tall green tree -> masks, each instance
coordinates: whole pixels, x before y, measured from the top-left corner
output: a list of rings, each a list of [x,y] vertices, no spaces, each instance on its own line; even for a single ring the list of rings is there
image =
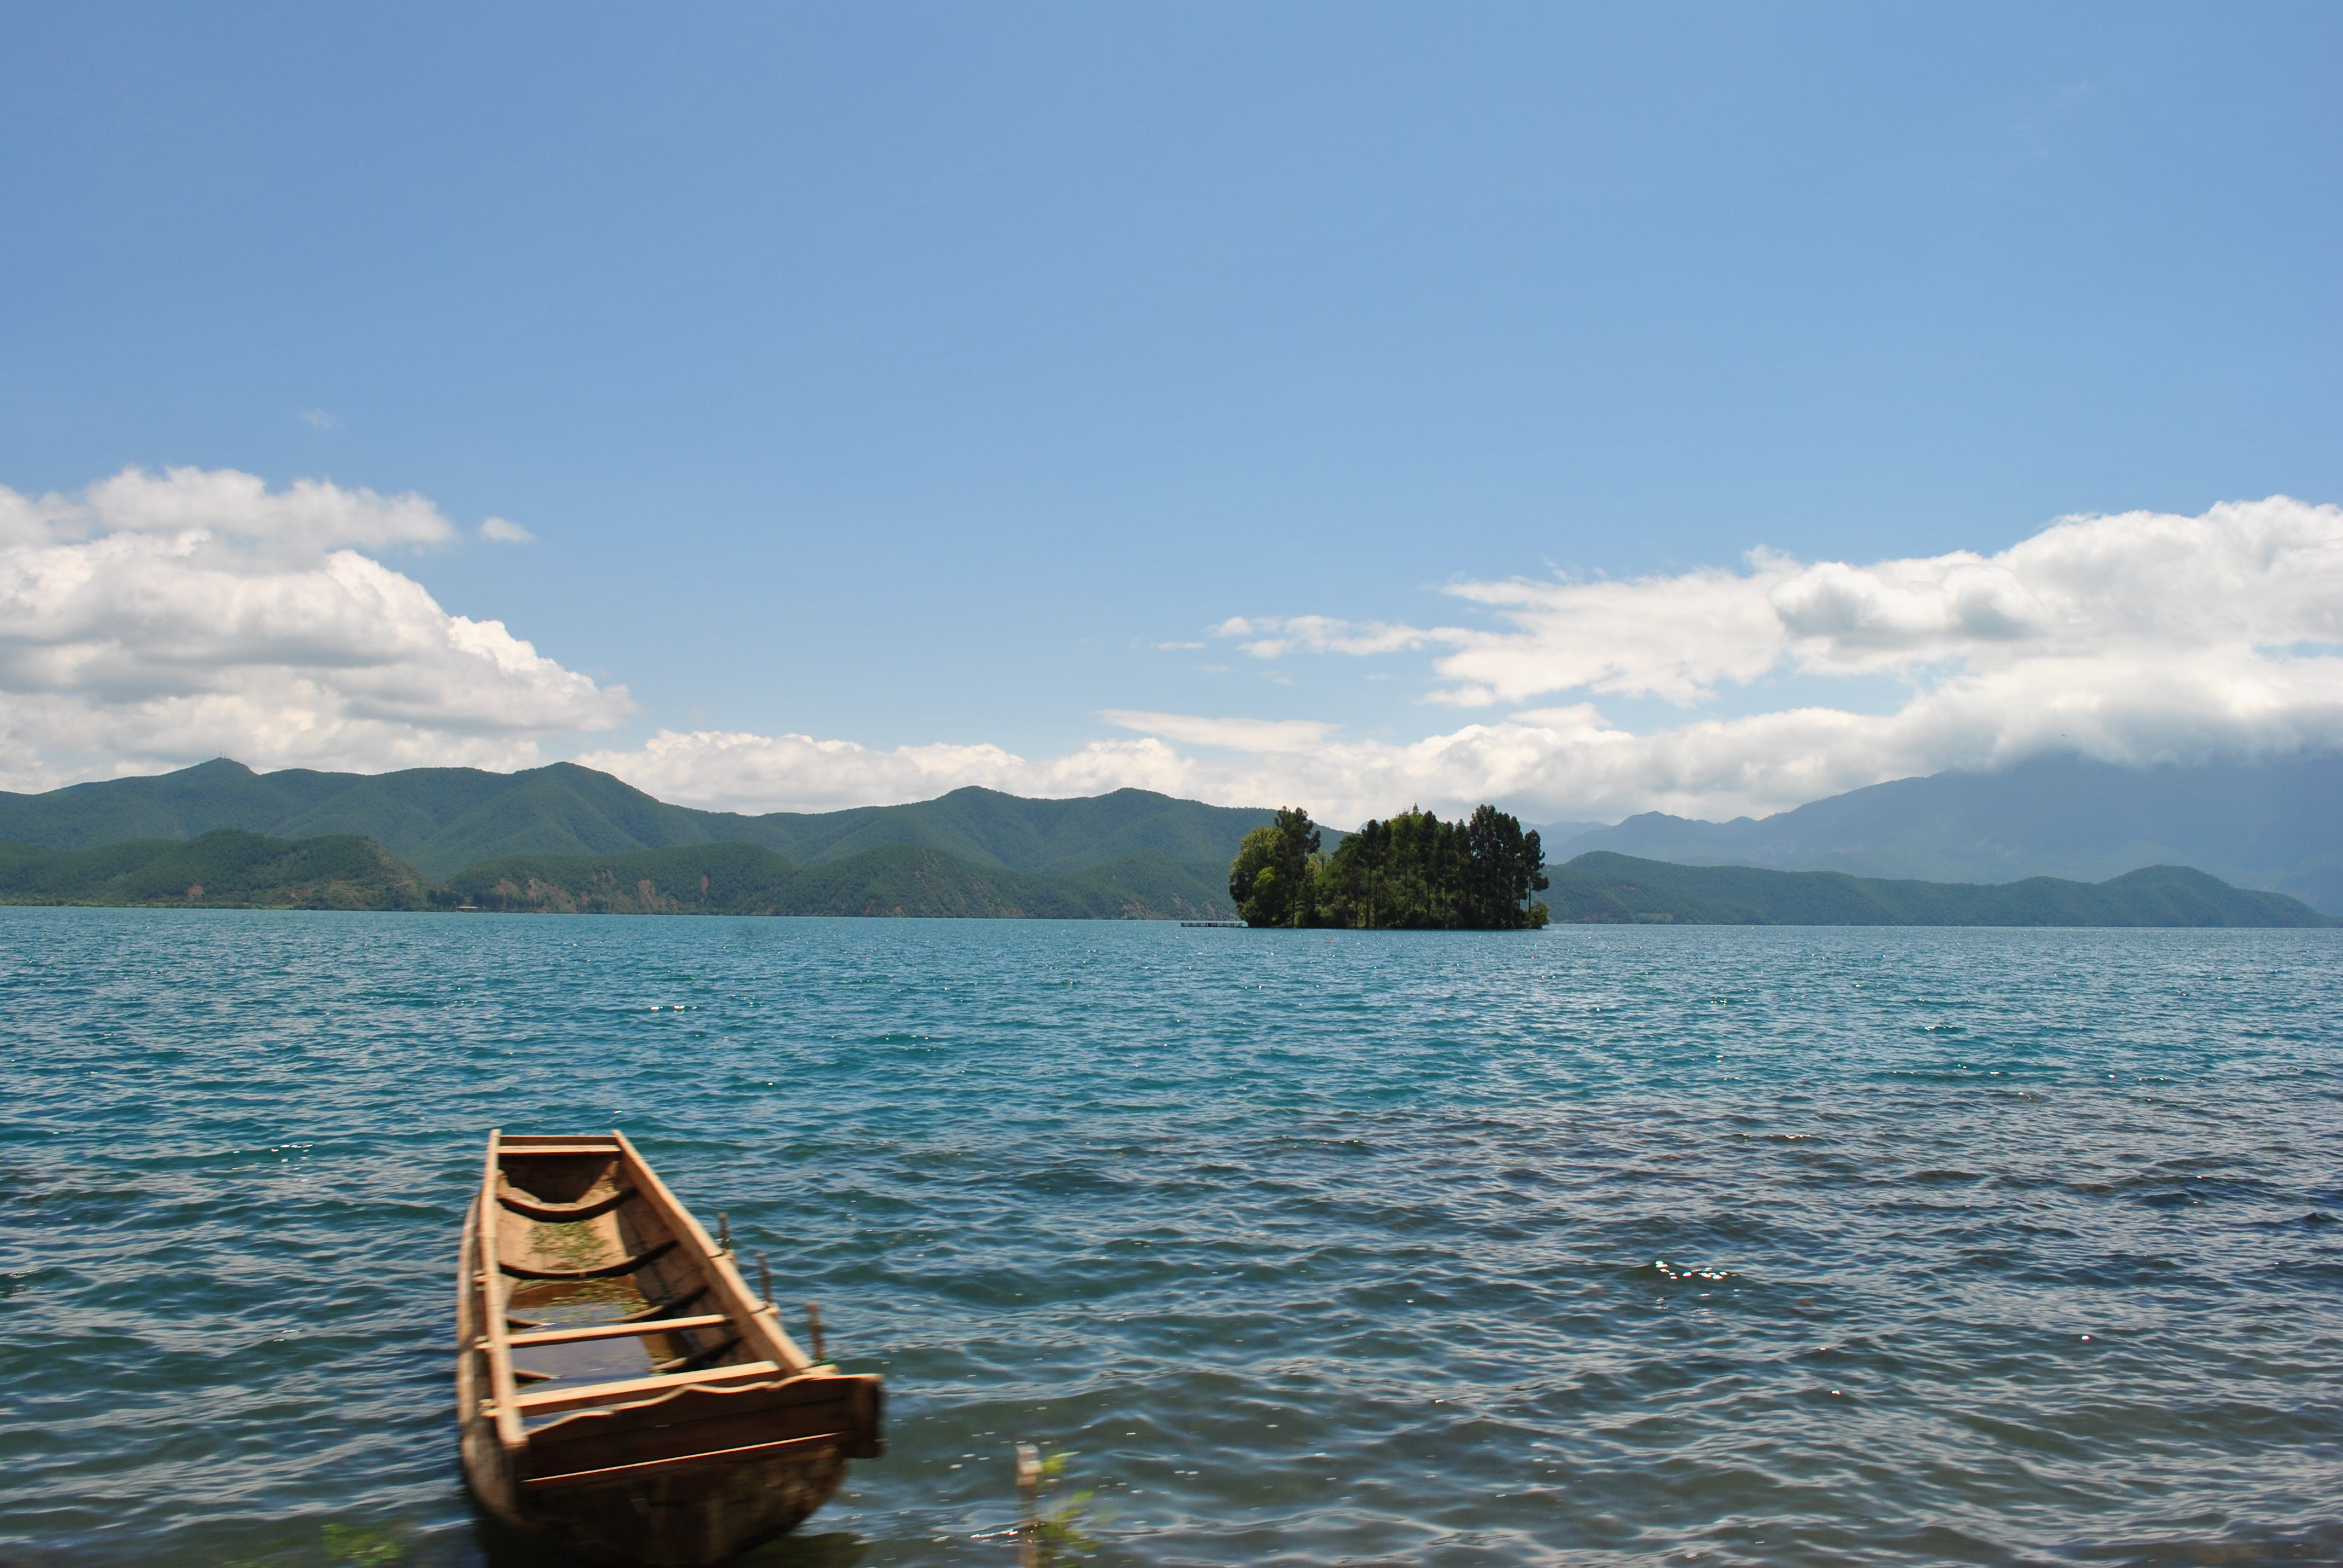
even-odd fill
[[[1257,926],[1285,926],[1312,923],[1312,858],[1318,853],[1322,835],[1304,809],[1281,808],[1272,823],[1247,833],[1230,869],[1229,893],[1247,923]]]
[[[1531,893],[1547,889],[1541,838],[1534,829],[1524,832],[1517,819],[1483,803],[1462,826],[1463,850],[1462,891],[1463,923],[1475,929],[1501,929],[1542,923],[1544,906],[1529,904]]]
[[[1544,924],[1545,906],[1529,901],[1533,893],[1547,887],[1538,835],[1522,830],[1517,819],[1484,804],[1464,821],[1451,823],[1418,808],[1369,823],[1344,839],[1332,855],[1312,860],[1293,917],[1313,924],[1363,929],[1516,929]]]

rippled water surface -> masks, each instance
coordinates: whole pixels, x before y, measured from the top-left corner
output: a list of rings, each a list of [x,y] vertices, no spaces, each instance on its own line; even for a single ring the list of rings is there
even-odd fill
[[[2184,1563],[2343,1561],[2343,933],[1581,929],[1497,936],[1248,933],[1137,924],[335,915],[0,910],[6,1098],[0,1125],[0,1561],[15,1564],[524,1564],[528,1549],[484,1536],[460,1491],[450,1405],[452,1252],[486,1131],[628,1130],[688,1203],[774,1258],[785,1302],[819,1302],[841,1363],[890,1378],[891,1446],[795,1539],[754,1559],[770,1568],[1010,1563],[1011,1440],[1058,1444],[1105,1508],[1101,1555],[1119,1563]]]

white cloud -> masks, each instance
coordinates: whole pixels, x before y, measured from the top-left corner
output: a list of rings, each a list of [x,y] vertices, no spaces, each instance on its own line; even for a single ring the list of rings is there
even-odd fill
[[[488,542],[511,544],[528,544],[535,541],[535,536],[524,527],[499,517],[492,516],[484,519],[478,529],[480,537]]]
[[[1297,652],[1372,655],[1430,646],[1453,648],[1433,667],[1457,685],[1440,699],[1465,706],[1517,703],[1574,689],[1697,705],[1726,683],[1746,684],[1784,668],[1813,674],[1916,673],[1947,665],[1980,669],[2040,658],[2086,657],[2119,650],[2284,645],[2343,637],[2343,510],[2279,498],[2219,505],[2198,518],[2143,512],[2061,519],[2030,539],[1992,557],[1965,551],[1861,566],[1753,551],[1745,571],[1714,568],[1629,580],[1465,581],[1446,591],[1499,612],[1510,630],[1352,623],[1329,617],[1233,618],[1211,631],[1263,659]]]
[[[337,428],[340,421],[330,413],[323,409],[311,408],[298,411],[297,417],[312,427],[322,430]]]
[[[2281,498],[2217,506],[2198,518],[2143,512],[2066,518],[1996,556],[1961,552],[1862,566],[1754,553],[1746,572],[1704,571],[1624,582],[1467,582],[1452,592],[1502,610],[1513,629],[1470,633],[1436,669],[1498,700],[1519,702],[1573,689],[1662,697],[1687,705],[1707,699],[1722,682],[1747,683],[1782,668],[1825,676],[1893,672],[1924,683],[1944,673],[1970,678],[2029,667],[2062,689],[2087,669],[2111,672],[2178,653],[2258,661],[2255,649],[2343,637],[2343,510]]]
[[[427,500],[304,480],[275,493],[249,474],[177,468],[158,476],[132,469],[75,495],[27,498],[0,487],[0,785],[40,789],[75,777],[146,771],[226,754],[261,768],[303,765],[368,769],[422,765],[526,766],[538,761],[540,743],[568,731],[608,728],[632,709],[624,688],[605,688],[541,655],[499,623],[449,615],[415,581],[350,548],[442,545],[456,529]]]
[[[259,477],[236,471],[174,467],[156,474],[132,467],[73,495],[49,494],[33,499],[0,487],[0,545],[57,544],[109,534],[173,536],[205,535],[215,548],[230,545],[254,551],[316,552],[337,547],[389,548],[442,546],[455,539],[456,528],[427,499],[413,493],[387,498],[368,488],[343,488],[327,481],[302,479],[272,493]]]
[[[1319,653],[1332,652],[1361,656],[1411,650],[1430,643],[1456,641],[1473,635],[1452,628],[1426,629],[1379,622],[1356,623],[1334,618],[1309,615],[1287,618],[1232,618],[1208,629],[1208,637],[1251,639],[1240,643],[1241,650],[1259,659],[1272,659],[1294,651]]]

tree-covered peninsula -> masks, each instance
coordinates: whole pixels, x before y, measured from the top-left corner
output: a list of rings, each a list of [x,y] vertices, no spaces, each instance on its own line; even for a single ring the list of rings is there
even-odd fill
[[[1523,930],[1544,925],[1548,910],[1531,896],[1549,886],[1539,834],[1523,829],[1517,819],[1484,803],[1463,821],[1449,822],[1415,809],[1383,821],[1369,821],[1329,854],[1322,852],[1322,831],[1302,809],[1281,809],[1272,823],[1247,833],[1230,869],[1229,893],[1249,925],[1360,929],[1443,930]]]

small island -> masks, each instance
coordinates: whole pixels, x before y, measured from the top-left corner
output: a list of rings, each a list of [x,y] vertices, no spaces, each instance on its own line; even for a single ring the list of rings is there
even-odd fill
[[[1486,803],[1463,820],[1451,823],[1413,807],[1384,821],[1370,820],[1329,854],[1322,852],[1322,831],[1303,809],[1281,809],[1273,822],[1247,833],[1230,869],[1229,895],[1249,925],[1353,929],[1483,930],[1537,929],[1548,921],[1548,908],[1531,896],[1549,887],[1539,833]]]

